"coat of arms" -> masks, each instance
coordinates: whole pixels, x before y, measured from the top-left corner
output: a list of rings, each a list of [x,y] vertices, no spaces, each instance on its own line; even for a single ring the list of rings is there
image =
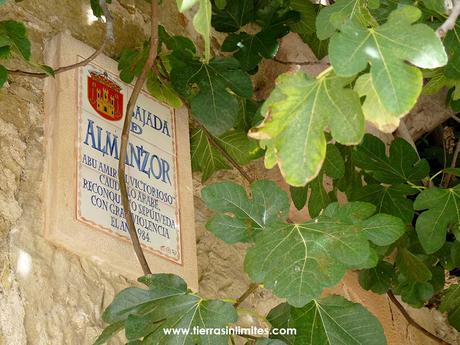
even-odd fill
[[[88,77],[88,98],[89,102],[96,112],[104,118],[111,121],[119,121],[123,116],[123,95],[121,92],[121,88],[116,82],[112,81],[106,73],[101,73],[94,71],[90,71],[90,75]]]

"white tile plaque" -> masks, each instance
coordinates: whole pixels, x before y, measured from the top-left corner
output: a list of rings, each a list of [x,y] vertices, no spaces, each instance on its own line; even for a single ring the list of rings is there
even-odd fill
[[[117,171],[120,153],[121,135],[127,102],[133,87],[122,82],[116,75],[116,62],[104,56],[100,56],[88,65],[58,75],[56,80],[48,79],[46,83],[45,109],[47,116],[46,136],[47,140],[46,236],[52,241],[81,255],[88,256],[111,265],[130,275],[136,276],[142,274],[132,249],[121,203]],[[148,261],[154,272],[169,272],[181,275],[187,280],[192,288],[197,288],[197,277],[192,188],[188,134],[188,115],[184,109],[177,111],[157,101],[145,92],[141,92],[134,110],[126,161],[126,178],[131,207],[137,232]],[[49,65],[56,66],[72,64],[91,54],[92,49],[65,34],[56,36],[47,46],[46,54]]]

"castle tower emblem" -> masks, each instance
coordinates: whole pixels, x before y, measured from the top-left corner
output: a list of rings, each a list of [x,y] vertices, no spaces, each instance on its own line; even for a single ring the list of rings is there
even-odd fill
[[[101,73],[94,71],[90,71],[90,75],[88,77],[88,98],[89,102],[95,111],[104,118],[111,121],[119,121],[123,116],[123,95],[121,92],[121,88],[117,83],[110,79],[107,73]]]

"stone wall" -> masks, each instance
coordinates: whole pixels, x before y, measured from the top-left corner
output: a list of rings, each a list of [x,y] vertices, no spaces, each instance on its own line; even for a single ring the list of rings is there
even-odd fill
[[[0,345],[90,345],[102,328],[101,313],[117,292],[133,283],[99,263],[79,257],[54,246],[43,238],[43,182],[44,142],[43,79],[15,77],[0,92]],[[33,46],[33,60],[40,63],[45,40],[66,29],[75,37],[96,48],[103,38],[103,25],[91,18],[88,0],[59,1],[27,0],[17,3],[11,0],[0,8],[0,18],[21,20],[27,23]],[[245,290],[249,282],[242,268],[245,245],[228,246],[206,231],[204,225],[210,214],[199,197],[201,187],[200,176],[195,176],[195,210],[198,252],[200,292],[207,297],[237,297]],[[353,272],[334,290],[364,304],[382,320],[390,344],[432,344],[427,339],[407,326],[405,322],[385,297],[376,297],[359,289]],[[117,57],[123,47],[139,45],[149,34],[148,3],[143,0],[115,0],[111,7],[115,20],[116,45],[106,48],[106,55]],[[175,33],[194,35],[189,19],[177,13],[174,1],[164,1],[161,18],[162,24]],[[244,306],[256,309],[263,315],[279,302],[267,290],[260,290],[248,299]],[[416,311],[424,325],[439,332],[450,332],[440,314],[432,315],[426,311]],[[273,78],[285,67],[267,64],[256,81],[259,89],[270,90]],[[214,177],[214,181],[226,179],[244,183],[236,172],[220,172]],[[283,185],[278,173],[264,171],[259,161],[250,170],[277,180]],[[289,43],[282,53],[292,60],[312,57],[290,52]],[[28,69],[26,65],[17,62],[13,67]],[[245,323],[253,321],[248,315],[242,319]],[[120,338],[114,340],[111,344],[123,344]]]

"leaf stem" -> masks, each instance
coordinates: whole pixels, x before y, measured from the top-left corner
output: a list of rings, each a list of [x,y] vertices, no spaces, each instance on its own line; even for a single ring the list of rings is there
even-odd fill
[[[251,184],[256,180],[248,174],[244,169],[243,167],[238,164],[221,145],[218,141],[214,139],[213,135],[202,125],[200,123],[198,124],[206,135],[209,141],[224,157],[234,168],[238,170],[241,175]]]
[[[317,75],[316,79],[320,79],[327,75],[328,74],[334,69],[332,68],[334,67],[330,66]]]
[[[129,201],[125,173],[125,163],[126,157],[133,111],[139,95],[146,79],[148,73],[151,69],[155,60],[157,54],[158,36],[158,0],[151,0],[151,27],[150,48],[148,57],[142,70],[140,75],[137,79],[127,105],[125,118],[121,138],[120,157],[118,167],[118,173],[121,197],[126,221],[128,226],[128,230],[133,246],[135,252],[144,274],[152,274],[144,254],[138,237]]]
[[[444,170],[441,170],[439,171],[430,178],[430,181],[433,181],[436,177],[444,172]]]
[[[113,26],[113,19],[110,12],[108,8],[105,0],[100,0],[99,3],[104,13],[106,19],[105,30],[106,31],[104,40],[97,50],[87,58],[77,63],[66,66],[59,67],[54,70],[54,75],[58,74],[80,67],[86,66],[99,55],[101,54],[108,43],[112,43],[114,41]],[[49,74],[44,72],[32,72],[20,70],[19,69],[13,70],[7,69],[8,73],[12,75],[29,76],[27,77],[45,78],[49,76]]]
[[[429,337],[434,340],[443,345],[452,345],[429,331],[422,326],[413,319],[409,314],[401,303],[400,303],[391,290],[390,289],[387,293],[388,296],[393,303],[399,310],[408,322],[409,324],[423,333],[428,337]]]

